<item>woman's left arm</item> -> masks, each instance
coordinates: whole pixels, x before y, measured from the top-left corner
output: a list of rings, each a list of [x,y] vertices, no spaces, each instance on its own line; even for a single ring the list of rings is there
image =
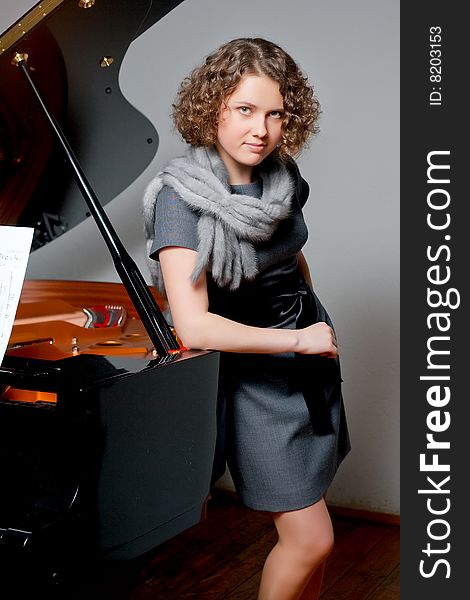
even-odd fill
[[[310,287],[313,292],[313,283],[308,265],[307,261],[302,251],[300,251],[297,255],[298,262],[298,266],[301,273],[307,283]]]

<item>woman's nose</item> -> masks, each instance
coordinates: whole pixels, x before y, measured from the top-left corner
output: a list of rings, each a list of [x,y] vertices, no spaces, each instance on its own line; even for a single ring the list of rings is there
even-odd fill
[[[258,137],[264,137],[267,133],[265,118],[260,116],[260,117],[256,119],[253,123],[252,128],[252,134]]]

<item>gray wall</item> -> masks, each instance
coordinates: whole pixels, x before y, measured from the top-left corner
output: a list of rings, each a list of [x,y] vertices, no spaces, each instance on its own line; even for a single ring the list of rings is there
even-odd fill
[[[160,149],[150,167],[126,190],[107,207],[107,212],[126,246],[148,278],[143,249],[139,203],[143,187],[162,164],[183,148],[169,121],[170,106],[180,80],[210,51],[228,39],[241,36],[263,36],[281,45],[296,58],[315,85],[322,105],[321,132],[299,159],[303,175],[310,182],[311,194],[305,212],[311,235],[305,249],[317,291],[335,321],[342,358],[345,398],[353,449],[341,467],[328,496],[332,504],[398,514],[399,510],[399,1],[387,0],[332,0],[297,0],[287,3],[276,0],[186,0],[132,45],[123,64],[119,81],[128,100],[153,121],[160,136]],[[86,222],[31,256],[27,276],[31,278],[58,278],[117,281],[113,266],[92,222]],[[122,159],[126,161],[126,144],[122,140]],[[222,484],[231,486],[229,477]]]

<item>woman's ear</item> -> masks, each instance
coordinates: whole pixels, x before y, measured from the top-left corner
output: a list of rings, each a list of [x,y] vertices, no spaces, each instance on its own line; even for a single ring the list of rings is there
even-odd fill
[[[228,117],[230,113],[230,109],[226,101],[224,100],[223,100],[220,107],[218,117],[218,123],[225,121]]]

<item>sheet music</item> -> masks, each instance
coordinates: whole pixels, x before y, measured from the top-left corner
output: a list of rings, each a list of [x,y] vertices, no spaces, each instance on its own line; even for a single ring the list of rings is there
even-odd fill
[[[11,332],[23,284],[33,236],[33,228],[26,227],[0,226],[0,364],[2,363],[7,347]]]

